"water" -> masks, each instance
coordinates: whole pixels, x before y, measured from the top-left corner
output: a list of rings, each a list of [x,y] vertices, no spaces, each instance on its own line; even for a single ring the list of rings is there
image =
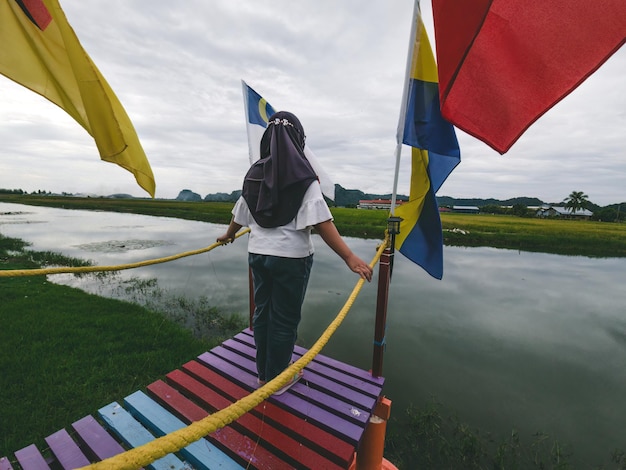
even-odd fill
[[[531,438],[534,432],[543,431],[570,445],[580,469],[607,462],[613,449],[626,449],[626,434],[622,429],[626,414],[626,291],[621,287],[626,277],[626,262],[622,259],[591,259],[483,248],[444,247],[444,280],[436,281],[400,255],[396,255],[389,303],[384,374],[387,380],[384,392],[393,402],[392,415],[401,422],[403,411],[409,404],[422,405],[434,397],[472,427],[506,435],[515,427],[523,438]],[[112,265],[151,259],[205,247],[226,229],[222,225],[138,215],[42,208],[0,203],[0,233],[30,241],[34,250],[54,250],[70,256],[93,260],[97,265]],[[245,237],[231,245],[178,261],[120,272],[121,278],[158,279],[159,287],[191,299],[203,296],[224,312],[248,314],[248,288]],[[300,330],[300,343],[310,346],[342,307],[358,278],[316,237],[316,254]],[[377,277],[362,291],[343,325],[322,353],[363,368],[371,368]],[[104,295],[115,295],[116,277],[102,284],[69,275],[57,275],[53,280]],[[368,261],[374,256],[377,240],[346,239],[355,252]]]

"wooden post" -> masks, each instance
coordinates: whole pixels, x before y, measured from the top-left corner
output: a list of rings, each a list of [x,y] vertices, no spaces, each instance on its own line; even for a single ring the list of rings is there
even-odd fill
[[[383,358],[385,347],[386,324],[387,308],[391,275],[391,270],[394,254],[393,249],[393,245],[386,248],[381,256],[379,263],[379,274],[376,311],[372,371],[372,376],[377,377],[382,376]]]

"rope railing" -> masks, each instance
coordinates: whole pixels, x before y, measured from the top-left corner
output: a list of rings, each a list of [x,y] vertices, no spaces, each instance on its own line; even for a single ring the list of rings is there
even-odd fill
[[[292,378],[315,358],[327,343],[346,317],[364,284],[364,279],[359,279],[341,310],[313,346],[298,360],[292,364],[279,375],[250,394],[225,408],[187,426],[143,445],[82,468],[92,470],[102,470],[107,469],[132,470],[144,467],[167,455],[178,451],[236,420],[285,386]],[[228,242],[217,242],[207,247],[161,258],[126,264],[111,266],[62,267],[17,270],[0,270],[0,277],[14,277],[69,273],[81,273],[124,270],[166,262],[207,252]],[[378,262],[391,241],[387,233],[385,239],[381,244],[369,265],[372,269]],[[251,230],[245,229],[237,234],[235,238],[239,238]]]
[[[329,325],[316,342],[301,358],[292,364],[279,375],[250,394],[225,408],[187,426],[178,430],[120,454],[82,468],[86,470],[134,470],[146,466],[167,455],[178,451],[236,420],[254,408],[283,387],[291,380],[293,376],[309,364],[328,342],[345,318],[353,305],[364,284],[364,279],[359,279],[349,297],[336,317]],[[387,235],[369,265],[372,269],[378,262],[391,241]]]
[[[110,266],[92,266],[70,267],[58,267],[15,270],[0,270],[0,277],[16,277],[57,274],[72,273],[83,273],[113,271],[117,271],[152,265],[172,261],[194,255],[201,254],[210,251],[219,246],[226,244],[228,242],[216,242],[209,246],[201,249],[189,251],[165,257],[132,263]],[[238,238],[243,235],[249,233],[250,229],[245,229],[238,233],[235,238]]]

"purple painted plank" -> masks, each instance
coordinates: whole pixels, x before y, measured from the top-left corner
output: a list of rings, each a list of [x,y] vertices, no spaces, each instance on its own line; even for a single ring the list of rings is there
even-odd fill
[[[336,383],[325,379],[321,377],[315,377],[315,374],[307,370],[302,380],[291,388],[293,391],[308,400],[313,400],[331,411],[344,416],[344,418],[366,425],[373,410],[376,404],[376,399],[360,394],[344,387],[338,387]],[[321,388],[321,390],[309,385],[310,384]]]
[[[7,457],[3,457],[1,458],[0,459],[0,470],[13,470],[13,468],[8,458]]]
[[[327,366],[344,372],[366,381],[376,384],[382,387],[384,383],[384,377],[373,377],[370,372],[348,364],[321,354],[318,354],[315,360],[318,362]],[[237,335],[236,335],[234,339],[250,344],[254,346],[254,342],[251,329],[246,329]],[[296,345],[294,351],[300,355],[302,355],[308,351],[306,349]]]
[[[340,382],[344,385],[376,399],[380,397],[382,389],[382,384],[376,384],[364,379],[329,366],[317,360],[312,361],[307,367],[321,375],[336,382]],[[294,350],[294,355],[298,359],[308,351],[298,348]]]
[[[358,444],[363,433],[363,427],[354,423],[341,418],[330,412],[289,392],[279,396],[273,396],[269,399],[274,403],[288,410],[295,415],[314,423],[319,427],[335,435],[339,435],[353,445]],[[256,376],[210,353],[204,353],[197,358],[203,363],[232,381],[250,390],[257,388]]]
[[[91,416],[89,415],[73,423],[72,426],[77,433],[82,442],[87,446],[98,460],[103,460],[118,454],[124,452],[124,448]]]
[[[351,402],[356,403],[365,408],[371,410],[375,405],[381,393],[381,387],[323,365],[314,360],[307,365],[305,370],[317,373],[316,377],[309,375],[309,381],[315,384],[316,387],[327,390],[339,398],[344,398]],[[253,361],[254,359],[255,350],[248,344],[230,339],[222,343],[222,346]],[[301,356],[296,354],[293,360],[298,360]],[[235,359],[229,357],[225,358],[231,361]]]
[[[238,341],[234,339],[230,339],[223,342],[221,345],[222,346],[232,350],[251,360],[255,361],[256,351],[254,344],[250,344]]]
[[[209,352],[205,352],[198,357],[198,360],[203,363],[210,366],[221,375],[225,377],[229,377],[232,381],[249,390],[254,390],[258,388],[257,377],[256,371],[253,372],[251,367],[242,368],[240,364],[233,364],[212,354],[213,349]]]
[[[77,444],[72,439],[65,429],[62,429],[44,439],[62,467],[69,470],[86,466],[91,463],[81,451]]]
[[[314,403],[343,418],[361,424],[365,427],[376,403],[375,399],[343,387],[316,374],[305,369],[306,371],[302,380],[290,389],[290,393],[296,393],[303,397],[308,403]],[[210,353],[239,366],[253,375],[256,368],[254,362],[228,349],[219,346],[212,349]],[[328,394],[333,389],[335,389],[333,395]],[[343,396],[346,400],[338,398]]]
[[[34,444],[33,444],[20,450],[14,453],[19,463],[23,470],[49,470],[50,468],[42,455]]]

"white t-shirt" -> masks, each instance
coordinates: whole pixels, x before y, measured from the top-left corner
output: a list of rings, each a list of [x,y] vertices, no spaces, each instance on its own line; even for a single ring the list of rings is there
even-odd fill
[[[323,197],[319,183],[315,181],[308,187],[299,210],[295,218],[286,225],[273,228],[264,228],[258,225],[252,216],[244,198],[240,197],[232,211],[234,221],[238,224],[250,228],[250,233],[248,245],[248,251],[251,253],[292,258],[303,258],[313,254],[314,249],[311,237],[311,231],[313,226],[332,219],[332,215]]]

